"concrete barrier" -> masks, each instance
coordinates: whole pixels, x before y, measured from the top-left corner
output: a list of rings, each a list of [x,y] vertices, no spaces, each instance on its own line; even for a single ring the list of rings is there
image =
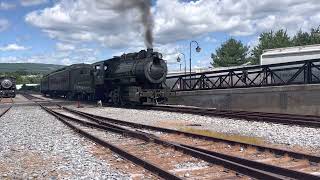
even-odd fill
[[[175,96],[171,96],[169,99],[169,104],[179,104],[192,106],[207,107],[220,109],[239,110],[250,111],[283,113],[313,115],[320,115],[320,85],[316,84],[309,84],[307,85],[276,86],[272,87],[246,88],[232,89],[209,90],[177,92]]]

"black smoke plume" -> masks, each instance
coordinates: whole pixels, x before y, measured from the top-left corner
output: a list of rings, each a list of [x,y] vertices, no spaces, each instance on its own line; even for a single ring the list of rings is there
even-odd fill
[[[151,11],[151,0],[115,0],[116,4],[114,4],[114,9],[118,10],[119,11],[125,11],[136,8],[137,9],[140,11],[141,15],[141,21],[144,27],[144,41],[147,48],[153,48],[153,17]]]

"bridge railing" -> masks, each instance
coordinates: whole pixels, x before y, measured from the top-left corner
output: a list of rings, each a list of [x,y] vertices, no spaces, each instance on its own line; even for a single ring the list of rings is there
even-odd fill
[[[172,91],[179,91],[202,90],[216,89],[239,88],[257,87],[270,86],[289,85],[296,84],[313,84],[320,83],[320,59],[315,59],[311,60],[301,61],[282,63],[265,65],[260,65],[241,67],[234,68],[230,69],[209,71],[210,72],[196,73],[184,75],[178,75],[167,77],[166,85],[171,88]]]

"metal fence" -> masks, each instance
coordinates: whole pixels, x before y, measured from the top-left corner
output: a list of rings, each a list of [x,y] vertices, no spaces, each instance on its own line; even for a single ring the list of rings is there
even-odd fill
[[[260,65],[243,67],[221,70],[212,71],[208,72],[183,75],[179,75],[167,77],[166,85],[171,88],[172,91],[179,91],[202,90],[216,89],[239,88],[255,87],[272,86],[287,85],[298,84],[311,84],[320,83],[320,59],[313,59],[315,60],[300,61],[266,65]]]

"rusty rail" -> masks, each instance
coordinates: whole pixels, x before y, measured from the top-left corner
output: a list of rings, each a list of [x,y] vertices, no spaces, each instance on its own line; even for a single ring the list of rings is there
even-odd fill
[[[9,111],[12,107],[11,105],[10,107],[9,107],[4,111],[1,113],[0,114],[0,118]]]
[[[76,132],[101,145],[102,146],[108,148],[114,152],[125,158],[130,161],[131,161],[136,164],[139,165],[162,178],[169,179],[182,179],[178,177],[169,172],[166,171],[158,167],[158,166],[140,158],[116,146],[88,133],[75,126],[68,122],[68,121],[73,120],[77,120],[70,117],[65,116],[41,105],[40,105],[43,109],[57,118],[63,123],[72,129]],[[77,121],[78,123],[81,121]]]
[[[191,114],[209,116],[218,116],[222,117],[231,118],[244,119],[250,121],[257,121],[277,123],[282,124],[286,124],[303,126],[316,128],[320,128],[320,116],[296,115],[291,114],[269,113],[257,112],[241,111],[219,110],[204,108],[182,107],[174,106],[145,106],[141,106],[137,109],[143,109],[175,112]]]
[[[205,139],[210,141],[227,143],[231,145],[239,145],[245,147],[252,147],[257,149],[261,151],[269,151],[278,155],[283,155],[287,154],[291,157],[298,159],[306,159],[313,162],[320,162],[320,156],[318,156],[296,152],[282,149],[259,145],[247,143],[240,142],[229,140],[202,135],[188,132],[172,129],[165,128],[142,124],[114,119],[83,112],[68,108],[64,107],[63,108],[68,111],[75,113],[84,117],[89,118],[93,120],[97,120],[109,122],[114,123],[125,126],[128,126],[141,129],[146,129],[164,132],[166,133],[179,134],[187,136],[201,139]]]
[[[90,127],[99,128],[104,130],[111,131],[117,133],[122,134],[147,141],[151,141],[165,146],[169,146],[173,148],[182,152],[201,159],[214,164],[221,165],[229,169],[233,170],[242,174],[250,176],[255,178],[274,179],[282,179],[293,178],[298,179],[302,178],[313,179],[317,179],[320,177],[309,174],[280,167],[258,162],[233,156],[210,151],[206,152],[183,144],[172,142],[164,141],[153,135],[141,132],[133,131],[120,126],[102,121],[96,118],[89,118],[96,123],[92,123],[84,121],[69,117],[74,121]],[[61,116],[68,116],[61,114]]]

